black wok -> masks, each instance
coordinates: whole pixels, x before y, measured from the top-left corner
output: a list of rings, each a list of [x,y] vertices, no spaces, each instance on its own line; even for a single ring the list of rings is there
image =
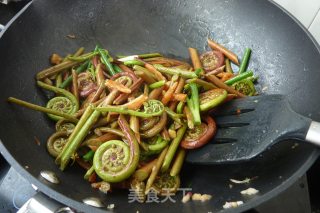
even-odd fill
[[[48,56],[53,52],[67,54],[84,45],[89,51],[98,43],[114,54],[132,54],[158,51],[170,56],[189,60],[187,47],[192,46],[202,51],[207,49],[206,42],[207,37],[211,37],[228,47],[241,56],[246,46],[252,48],[253,53],[249,67],[259,76],[259,92],[264,93],[277,93],[286,94],[294,110],[315,120],[320,120],[320,97],[318,93],[320,86],[320,57],[319,48],[307,31],[284,11],[269,1],[244,0],[178,1],[131,1],[127,0],[117,1],[64,1],[52,0],[50,1],[35,1],[13,22],[0,39],[0,66],[1,74],[0,83],[1,87],[0,102],[0,149],[2,154],[17,171],[47,195],[67,205],[86,212],[102,211],[82,204],[82,199],[92,196],[100,198],[107,204],[112,203],[116,204],[116,211],[142,212],[157,211],[175,212],[179,210],[185,212],[196,212],[221,211],[225,201],[236,200],[243,200],[245,204],[234,210],[241,211],[252,208],[276,195],[291,185],[312,165],[319,153],[317,149],[306,144],[302,144],[293,149],[294,141],[283,143],[273,147],[262,155],[249,162],[233,165],[201,166],[184,165],[182,180],[182,187],[191,187],[193,192],[213,194],[213,199],[205,203],[180,203],[181,193],[176,197],[177,202],[153,203],[148,204],[128,203],[128,191],[115,192],[107,196],[93,189],[83,178],[84,171],[76,166],[61,172],[47,153],[45,147],[45,141],[53,131],[53,123],[43,114],[11,105],[6,102],[7,97],[12,96],[43,105],[48,97],[35,86],[34,75],[40,70],[48,66]],[[251,198],[243,198],[239,192],[249,185],[237,185],[229,189],[229,178],[241,179],[258,176],[250,185],[261,192]],[[62,182],[58,185],[50,184],[38,177],[40,172],[45,169],[55,172]],[[41,140],[41,146],[37,145],[34,140],[35,135]],[[67,34],[75,34],[76,39],[66,38]]]

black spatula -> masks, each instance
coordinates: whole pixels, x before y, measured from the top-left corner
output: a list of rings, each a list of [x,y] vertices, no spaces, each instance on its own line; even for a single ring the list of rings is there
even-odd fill
[[[218,129],[217,133],[212,142],[199,149],[190,151],[187,156],[186,160],[191,163],[204,164],[230,163],[249,160],[262,152],[271,145],[285,139],[297,139],[310,142],[315,144],[320,145],[320,123],[311,120],[298,114],[292,110],[284,95],[264,95],[234,100],[227,103],[214,113],[213,116],[217,123]]]

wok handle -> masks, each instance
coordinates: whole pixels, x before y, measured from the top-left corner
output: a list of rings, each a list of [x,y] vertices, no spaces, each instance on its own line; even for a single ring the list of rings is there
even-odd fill
[[[315,121],[312,121],[307,132],[305,140],[309,142],[318,146],[320,146],[320,123]]]
[[[60,212],[61,213],[75,213],[71,208],[64,206],[60,203],[52,199],[40,192],[36,194],[31,198],[19,209],[17,213],[56,213]]]

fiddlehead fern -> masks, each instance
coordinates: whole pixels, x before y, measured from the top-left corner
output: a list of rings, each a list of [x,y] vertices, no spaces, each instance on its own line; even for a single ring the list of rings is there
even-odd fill
[[[75,127],[75,123],[69,121],[65,119],[62,119],[58,121],[55,126],[57,132],[64,131],[69,132],[67,133],[72,133],[72,131],[73,131]]]
[[[146,151],[141,153],[141,154],[146,155],[151,155],[160,153],[168,144],[170,142],[165,140],[159,135],[158,135],[146,140],[144,141],[146,142],[142,142],[144,147],[146,148]]]
[[[180,177],[178,176],[172,176],[168,173],[167,172],[159,175],[155,180],[152,186],[155,191],[160,195],[166,196],[172,194],[173,194],[176,192],[180,185]]]
[[[73,105],[69,98],[64,97],[60,96],[59,97],[55,97],[49,100],[46,106],[48,108],[65,113],[69,114],[73,114],[74,113],[73,109]],[[47,115],[54,120],[58,120],[62,118],[60,117],[55,115],[49,114]]]
[[[123,106],[110,106],[96,107],[96,111],[97,110],[101,112],[116,112],[120,114],[125,114],[140,117],[147,118],[161,115],[164,111],[164,106],[160,101],[156,100],[148,100],[144,105],[144,110],[142,113],[141,111],[129,110],[127,107]]]
[[[118,140],[114,140],[108,141],[103,144],[96,150],[93,161],[93,165],[95,170],[99,177],[105,181],[110,182],[119,182],[129,177],[135,170],[138,164],[139,160],[139,145],[132,130],[130,128],[124,116],[120,114],[119,119],[119,125],[125,135],[128,142],[128,146],[125,142]]]
[[[143,131],[147,130],[151,128],[159,121],[159,117],[150,117],[152,118],[148,118],[140,119],[140,130]]]
[[[78,75],[78,85],[79,93],[81,97],[86,97],[92,93],[97,90],[97,86],[94,82],[94,80],[91,73],[89,72],[83,72]]]
[[[55,97],[50,100],[48,102],[46,107],[50,109],[54,109],[54,110],[72,115],[76,113],[77,112],[79,108],[79,104],[77,100],[74,95],[67,91],[63,89],[56,87],[48,85],[40,81],[36,82],[40,87],[53,92],[62,96]],[[50,114],[48,114],[49,117],[54,120],[58,120],[62,119],[62,117]]]
[[[141,133],[141,136],[145,138],[150,138],[156,135],[162,131],[162,130],[165,126],[167,122],[167,113],[165,112],[163,112],[158,123],[151,128]]]
[[[47,149],[50,155],[54,157],[57,157],[61,152],[64,146],[67,142],[67,141],[69,134],[68,132],[64,131],[59,131],[61,132],[56,132],[50,136],[47,142]]]

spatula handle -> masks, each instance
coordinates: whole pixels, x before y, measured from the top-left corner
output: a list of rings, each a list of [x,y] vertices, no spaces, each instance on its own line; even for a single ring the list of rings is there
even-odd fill
[[[306,136],[305,140],[314,144],[320,146],[320,123],[315,121],[312,121],[308,130]]]

